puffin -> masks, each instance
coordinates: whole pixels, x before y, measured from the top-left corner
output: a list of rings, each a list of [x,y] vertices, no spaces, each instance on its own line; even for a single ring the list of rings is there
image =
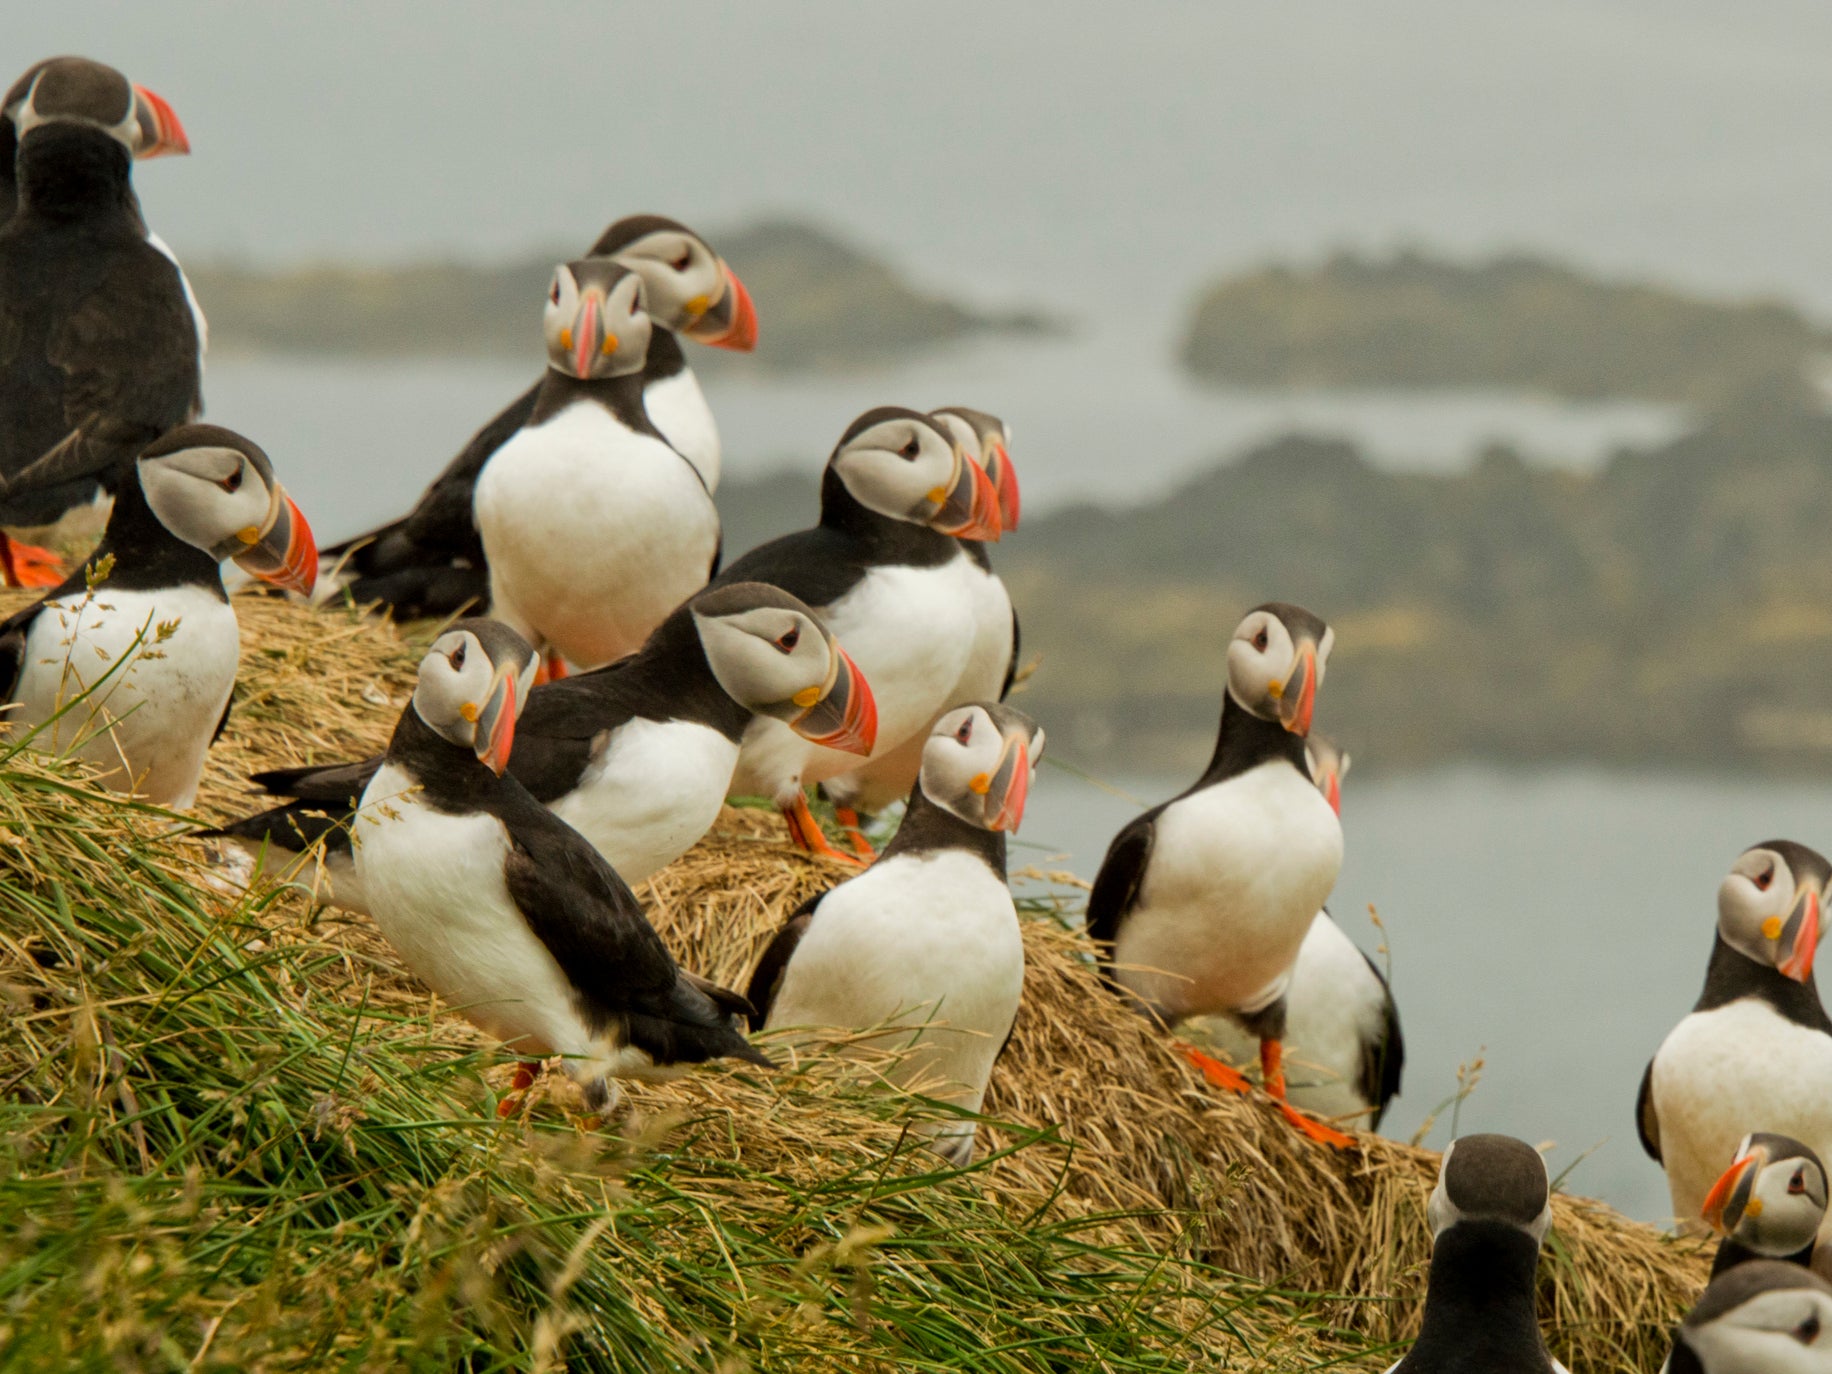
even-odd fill
[[[195,800],[207,749],[227,721],[239,656],[239,625],[224,587],[221,566],[226,560],[279,589],[308,594],[316,572],[316,550],[307,521],[278,482],[268,456],[251,439],[214,425],[190,424],[175,428],[143,449],[124,477],[111,483],[117,493],[101,543],[82,566],[47,597],[0,623],[0,699],[8,703],[4,726],[15,741],[27,730],[34,747],[73,752],[99,766],[103,784],[178,810]]]
[[[1240,621],[1227,648],[1227,682],[1216,747],[1208,768],[1190,789],[1142,814],[1118,833],[1108,850],[1089,895],[1087,926],[1110,984],[1137,1009],[1168,1028],[1196,1016],[1229,1015],[1259,1041],[1263,1085],[1291,1125],[1318,1142],[1346,1149],[1353,1139],[1300,1113],[1287,1101],[1283,1056],[1288,991],[1300,948],[1337,879],[1343,853],[1338,815],[1312,780],[1303,748],[1335,635],[1325,622],[1300,606],[1274,602],[1255,607]],[[1216,1086],[1249,1092],[1248,1080],[1217,1060],[1188,1048],[1185,1053]]]
[[[780,587],[813,607],[852,653],[872,684],[879,714],[873,762],[915,736],[925,739],[974,652],[976,585],[983,577],[961,540],[996,540],[1001,532],[997,493],[982,466],[965,455],[943,427],[924,413],[886,405],[862,413],[842,434],[824,470],[818,524],[763,544],[724,569],[714,585],[756,580]],[[758,720],[746,735],[732,794],[765,797],[782,811],[794,844],[846,865],[859,862],[829,844],[812,814],[803,788],[855,769],[859,757],[802,740],[777,721]]]
[[[698,595],[669,616],[636,654],[602,669],[532,687],[517,726],[507,773],[586,838],[629,884],[640,883],[698,842],[718,818],[747,728],[760,716],[780,721],[803,738],[846,751],[868,753],[875,736],[875,708],[869,683],[814,612],[789,594],[760,583],[736,583]],[[276,807],[198,835],[226,838],[256,858],[269,874],[297,874],[303,852],[319,840],[327,900],[350,911],[369,910],[352,858],[369,820],[357,817],[360,798],[383,763],[380,757],[359,762],[256,773],[251,780],[268,795],[288,799]]]
[[[1803,1266],[1772,1260],[1757,1260],[1738,1265],[1714,1279],[1674,1333],[1674,1346],[1661,1374],[1832,1374],[1832,1284]]]
[[[0,524],[48,531],[52,539],[74,535],[77,524],[93,532],[111,479],[127,471],[137,453],[168,430],[201,414],[202,316],[171,250],[148,231],[132,186],[132,160],[189,151],[185,132],[169,104],[109,66],[78,57],[59,57],[36,64],[6,93],[1,122],[12,142],[12,208],[0,233]],[[61,581],[60,562],[44,549],[0,542],[0,572],[11,585],[49,586]]]
[[[1500,1134],[1474,1134],[1453,1139],[1442,1156],[1438,1180],[1428,1204],[1428,1218],[1434,1238],[1421,1331],[1409,1352],[1387,1374],[1569,1374],[1564,1365],[1551,1357],[1540,1334],[1535,1298],[1535,1275],[1541,1246],[1552,1219],[1549,1181],[1542,1157],[1525,1142]]]
[[[1674,1214],[1697,1230],[1705,1198],[1751,1129],[1786,1134],[1826,1158],[1832,1149],[1832,1028],[1813,981],[1813,965],[1831,867],[1819,853],[1792,841],[1776,840],[1754,846],[1739,856],[1719,887],[1717,930],[1702,992],[1692,1010],[1663,1041],[1643,1074],[1637,1102],[1637,1123],[1644,1150],[1666,1170]]]
[[[748,985],[755,1029],[842,1028],[848,1043],[901,1052],[887,1076],[968,1114],[924,1121],[919,1128],[933,1149],[958,1167],[972,1161],[975,1121],[996,1059],[1009,1039],[1020,1004],[1025,960],[1017,914],[1007,885],[1006,836],[1017,831],[1044,741],[1043,731],[1022,712],[988,700],[945,713],[925,739],[921,767],[897,833],[871,868],[804,903],[782,926],[766,949]],[[886,1028],[861,1040],[855,1032]]]
[[[732,268],[694,231],[666,217],[644,213],[619,219],[605,230],[584,256],[613,258],[642,277],[653,327],[643,375],[643,404],[651,423],[699,472],[709,492],[717,491],[721,470],[721,448],[716,423],[676,336],[721,349],[751,351],[758,340],[758,317],[748,291]],[[402,618],[448,615],[488,599],[488,573],[472,507],[476,480],[488,458],[532,417],[541,385],[538,381],[475,434],[406,517],[325,550],[325,586],[334,592],[346,588],[357,604],[386,603]]]
[[[1287,1093],[1294,1105],[1323,1118],[1356,1117],[1376,1132],[1392,1099],[1400,1092],[1405,1052],[1398,1010],[1386,979],[1373,961],[1323,909],[1317,913],[1300,948],[1286,996],[1286,1043],[1289,1054],[1306,1069],[1288,1078]],[[1350,756],[1329,739],[1313,732],[1306,741],[1306,757],[1312,778],[1337,815],[1341,814],[1341,783],[1350,766]],[[1236,1022],[1223,1017],[1204,1029],[1233,1062],[1244,1062],[1256,1052],[1257,1044]]]
[[[1823,1277],[1832,1277],[1832,1253],[1817,1244],[1818,1233],[1827,1216],[1828,1178],[1822,1161],[1811,1148],[1788,1136],[1756,1131],[1743,1139],[1731,1164],[1709,1190],[1701,1214],[1712,1230],[1722,1236],[1712,1267],[1713,1278],[1739,1264],[1758,1259],[1777,1259],[1811,1267]]]
[[[971,539],[960,542],[980,574],[972,580],[976,640],[961,677],[944,701],[944,710],[976,700],[1005,700],[1015,679],[1019,652],[1019,621],[1007,589],[992,568],[986,540]],[[870,859],[872,850],[864,835],[861,813],[874,815],[907,796],[917,774],[925,737],[919,733],[894,752],[821,785],[835,807],[836,817],[860,857]],[[1002,535],[1016,528],[1021,513],[1017,474],[1009,455],[1009,427],[996,415],[962,406],[949,406],[929,412],[969,458],[985,467],[998,501]]]
[[[751,1009],[744,997],[681,969],[655,931],[630,888],[592,845],[505,773],[534,650],[515,630],[492,620],[457,621],[433,643],[420,665],[417,685],[361,802],[367,817],[354,860],[374,921],[407,966],[438,995],[524,1060],[558,1054],[595,1113],[613,1104],[616,1078],[666,1078],[691,1064],[727,1057],[770,1068],[771,1062],[739,1029]]]
[[[719,564],[721,524],[704,476],[651,424],[644,407],[642,371],[652,331],[642,277],[610,258],[587,258],[556,267],[543,317],[550,365],[529,421],[487,459],[476,483],[475,513],[489,568],[492,612],[554,658],[584,669],[602,665],[635,651],[668,614],[707,583]]]

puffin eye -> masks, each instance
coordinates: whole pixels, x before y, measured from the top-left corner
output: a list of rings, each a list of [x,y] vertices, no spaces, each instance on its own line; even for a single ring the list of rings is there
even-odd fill
[[[1808,1315],[1792,1333],[1793,1338],[1803,1345],[1812,1344],[1821,1332],[1821,1323],[1818,1313]]]
[[[955,733],[956,740],[963,744],[968,743],[972,732],[972,718],[968,717]]]
[[[466,661],[467,649],[466,643],[462,641],[450,654],[449,659],[453,670],[462,670]]]
[[[912,435],[908,442],[898,451],[902,457],[908,460],[913,460],[918,454],[920,450],[920,439],[916,436]]]
[[[692,249],[688,247],[683,249],[680,258],[671,264],[675,270],[684,272],[691,264],[693,259]]]
[[[785,654],[790,653],[795,649],[799,642],[800,636],[800,627],[793,627],[774,641],[775,646]]]
[[[225,491],[233,493],[239,490],[243,483],[244,477],[244,464],[238,463],[235,469],[219,483]]]
[[[1752,880],[1758,891],[1767,891],[1773,881],[1775,870],[1772,864]]]
[[[1267,630],[1262,626],[1251,641],[1254,649],[1263,653],[1269,645],[1269,636]]]
[[[553,305],[558,306],[561,298],[561,285],[557,276],[552,283],[550,288],[549,299]]]
[[[1800,1168],[1794,1172],[1787,1186],[1788,1195],[1799,1195],[1805,1192],[1805,1183],[1804,1168]]]

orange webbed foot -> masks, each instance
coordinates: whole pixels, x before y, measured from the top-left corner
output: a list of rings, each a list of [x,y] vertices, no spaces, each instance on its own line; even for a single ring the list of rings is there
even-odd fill
[[[851,845],[859,860],[867,864],[875,861],[877,857],[876,851],[864,834],[862,819],[854,808],[836,806],[835,811],[836,818],[847,833]]]
[[[1224,1090],[1245,1094],[1251,1092],[1252,1084],[1246,1077],[1230,1066],[1188,1045],[1180,1045],[1177,1050],[1186,1060],[1201,1072],[1208,1083]]]
[[[799,848],[823,858],[851,867],[862,867],[860,860],[838,850],[830,843],[809,808],[805,794],[798,794],[793,805],[782,812],[790,833],[791,841]]]
[[[1323,1145],[1342,1150],[1351,1150],[1357,1146],[1354,1138],[1302,1113],[1285,1101],[1279,1100],[1276,1105],[1288,1123],[1301,1134]]]

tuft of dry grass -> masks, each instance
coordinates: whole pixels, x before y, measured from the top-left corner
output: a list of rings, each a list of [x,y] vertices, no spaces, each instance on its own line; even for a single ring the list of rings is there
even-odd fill
[[[1074,1244],[1177,1266],[1175,1283],[1153,1296],[1153,1319],[1188,1332],[1186,1356],[1228,1368],[1386,1367],[1392,1343],[1415,1331],[1429,1249],[1425,1210],[1438,1155],[1371,1136],[1347,1154],[1325,1150],[1295,1135],[1264,1101],[1215,1094],[1155,1030],[1109,995],[1093,969],[1087,942],[1058,911],[1028,911],[1026,995],[1013,1042],[994,1074],[981,1140],[994,1153],[965,1176],[976,1202],[1018,1229],[1073,1232]],[[906,1159],[896,1112],[820,1060],[803,1057],[798,1068],[765,1078],[716,1070],[630,1090],[616,1130],[693,1167],[696,1205],[711,1214],[763,1207],[763,1191],[816,1198],[840,1176]],[[229,733],[214,752],[199,812],[214,819],[249,810],[242,776],[258,767],[355,757],[381,749],[408,694],[422,636],[338,608],[313,610],[266,598],[243,597],[244,672]],[[1696,1242],[1671,1240],[1590,1200],[1560,1196],[1541,1282],[1541,1309],[1554,1352],[1577,1370],[1640,1370],[1658,1363],[1668,1327],[1703,1288],[1708,1262]],[[846,874],[784,846],[774,814],[728,808],[714,834],[646,886],[652,919],[686,967],[740,988],[775,927],[802,899]],[[369,923],[290,895],[260,905],[258,916],[276,941],[306,944],[328,961],[313,996],[363,1004],[417,1028],[421,1042],[482,1046],[400,970]],[[673,1330],[692,1323],[637,1284],[628,1299]],[[531,1094],[532,1120],[569,1106],[565,1087]],[[867,1345],[848,1346],[852,1356],[819,1367],[877,1369]],[[880,1237],[857,1273],[888,1264]],[[756,1321],[793,1324],[793,1310],[773,1310]],[[922,1184],[955,1197],[927,1171]]]

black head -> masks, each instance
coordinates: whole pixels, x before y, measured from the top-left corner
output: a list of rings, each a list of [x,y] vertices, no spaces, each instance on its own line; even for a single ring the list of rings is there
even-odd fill
[[[1317,692],[1321,687],[1334,640],[1333,631],[1322,619],[1300,606],[1274,602],[1255,607],[1236,627],[1227,651],[1229,694],[1240,707],[1260,719],[1278,722],[1301,739],[1309,734]]]
[[[113,67],[80,57],[62,56],[35,63],[11,86],[4,100],[4,116],[13,124],[22,143],[39,128],[72,125],[97,129],[120,143],[131,157],[144,158],[189,152],[188,138],[170,105],[151,90],[133,85]]]
[[[1451,1141],[1442,1158],[1438,1183],[1430,1199],[1429,1214],[1434,1237],[1463,1221],[1487,1220],[1505,1223],[1529,1234],[1537,1245],[1542,1240],[1551,1220],[1549,1179],[1542,1156],[1530,1146],[1515,1138],[1497,1134],[1474,1134]]]
[[[1752,847],[1739,856],[1718,890],[1718,934],[1725,944],[1755,963],[1772,967],[1788,978],[1803,984],[1810,983],[1832,868],[1820,853],[1790,840],[1771,840]]]
[[[996,540],[1001,532],[998,495],[984,469],[958,445],[945,427],[933,417],[906,408],[885,406],[866,411],[847,428],[830,457],[827,469],[856,504],[887,518],[923,526],[956,538]]]

